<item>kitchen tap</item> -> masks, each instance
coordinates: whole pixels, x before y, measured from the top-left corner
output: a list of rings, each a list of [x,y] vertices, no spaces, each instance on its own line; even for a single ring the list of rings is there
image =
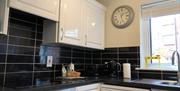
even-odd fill
[[[180,84],[180,56],[178,52],[179,51],[174,51],[172,55],[172,60],[173,64],[175,61],[175,53],[177,55],[178,65],[177,80],[178,84]]]

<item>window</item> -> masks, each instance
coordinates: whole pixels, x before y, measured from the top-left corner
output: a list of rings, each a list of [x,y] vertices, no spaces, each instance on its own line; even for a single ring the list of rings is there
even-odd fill
[[[180,9],[180,0],[163,0],[165,1],[161,1],[148,4],[144,5],[142,5],[142,12],[141,27],[142,25],[141,32],[141,68],[161,69],[164,70],[173,69],[177,69],[177,60],[174,61],[176,62],[172,62],[172,54],[174,51],[178,51],[180,52]],[[160,57],[160,64],[158,60],[159,59],[148,59],[148,64],[144,64],[146,63],[145,57],[157,57],[158,54]]]

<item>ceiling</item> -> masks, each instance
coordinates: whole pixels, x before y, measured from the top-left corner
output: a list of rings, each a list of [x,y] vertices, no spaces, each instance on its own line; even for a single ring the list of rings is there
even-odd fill
[[[117,2],[121,0],[96,0],[101,3],[105,6],[107,7],[108,6],[113,2]]]

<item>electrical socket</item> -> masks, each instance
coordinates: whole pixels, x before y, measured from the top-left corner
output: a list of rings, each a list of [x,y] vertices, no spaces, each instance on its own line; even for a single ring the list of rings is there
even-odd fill
[[[47,63],[46,67],[52,67],[53,60],[53,56],[47,56]]]

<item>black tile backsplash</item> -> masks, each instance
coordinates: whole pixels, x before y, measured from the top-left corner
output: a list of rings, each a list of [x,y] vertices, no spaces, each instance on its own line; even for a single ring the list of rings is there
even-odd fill
[[[14,88],[27,86],[31,86],[32,84],[32,73],[14,73],[10,74],[6,74],[6,77],[4,86],[7,87]]]
[[[112,60],[119,62],[121,65],[120,74],[121,78],[123,74],[122,64],[127,62],[131,63],[132,73],[132,78],[145,78],[168,79],[176,79],[176,72],[167,72],[161,71],[157,72],[155,71],[138,71],[134,69],[140,66],[140,54],[139,47],[135,47],[113,48],[107,48],[104,50],[89,49],[85,48],[77,47],[61,44],[47,44],[41,45],[43,42],[42,36],[43,28],[43,21],[44,19],[37,16],[25,13],[12,9],[10,11],[10,17],[8,31],[8,36],[0,35],[0,86],[11,87],[27,86],[32,85],[38,84],[36,80],[40,78],[44,78],[48,77],[52,79],[57,76],[61,76],[61,72],[62,64],[67,65],[72,62],[75,64],[75,70],[80,71],[82,76],[105,76],[109,75],[108,72],[103,72],[105,66],[105,62],[109,62]],[[46,63],[47,56],[53,56],[53,67],[47,68]]]
[[[42,41],[43,23],[43,19],[39,17],[19,11],[14,9],[10,9],[10,13],[8,31],[8,35],[0,35],[0,83],[1,87],[4,86],[10,87],[25,86],[33,85],[33,78],[35,74],[35,73],[39,74],[42,72],[49,72],[49,69],[45,69],[45,67],[43,66],[39,66],[38,63],[40,63],[39,50],[43,40]],[[5,80],[5,81],[2,80],[6,79]]]
[[[21,72],[19,73],[24,72],[32,72],[33,70],[33,64],[7,64],[6,73],[17,72]]]
[[[18,55],[7,55],[7,63],[33,63],[34,56]]]

